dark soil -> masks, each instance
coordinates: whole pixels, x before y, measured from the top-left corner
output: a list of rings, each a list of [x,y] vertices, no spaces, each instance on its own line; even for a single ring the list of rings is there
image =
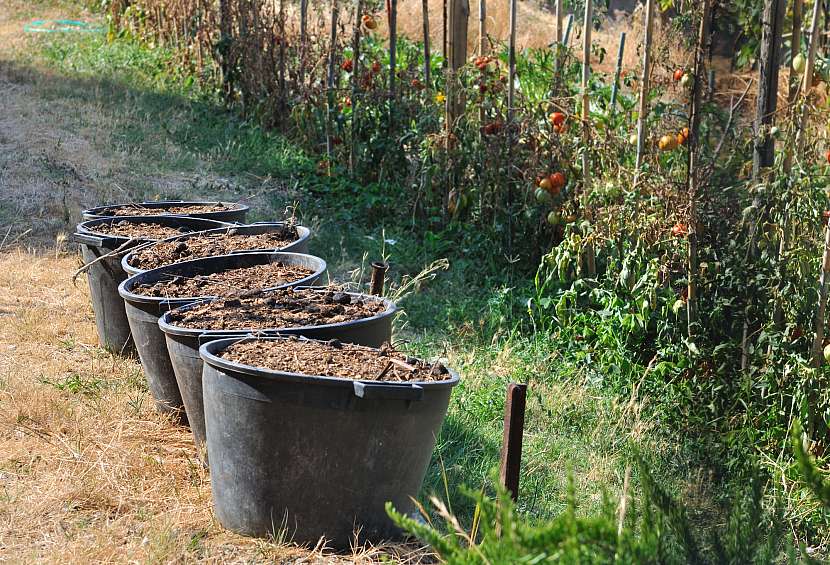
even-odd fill
[[[218,203],[208,203],[197,205],[161,207],[144,207],[139,204],[130,204],[104,209],[99,213],[103,215],[124,216],[153,215],[183,215],[195,213],[201,213],[216,212],[230,210],[237,208],[238,206],[234,204],[230,205],[216,202]]]
[[[227,232],[190,236],[171,241],[162,241],[135,253],[129,258],[129,264],[136,268],[147,270],[166,265],[192,259],[228,254],[239,251],[260,250],[277,250],[283,248],[297,240],[299,236],[296,228],[288,225],[276,231],[262,234],[238,234],[233,228]]]
[[[173,325],[186,328],[210,330],[251,330],[300,327],[348,322],[371,317],[386,311],[386,307],[383,301],[364,296],[353,296],[338,290],[283,289],[255,294],[251,296],[223,299],[197,305],[182,312],[172,311],[169,319]]]
[[[136,294],[145,296],[169,298],[180,298],[226,296],[257,289],[271,288],[294,282],[313,274],[313,270],[303,267],[275,262],[267,264],[227,270],[221,272],[189,277],[175,276],[150,284],[137,285],[131,290]]]
[[[181,227],[172,227],[149,222],[137,222],[120,221],[109,224],[100,224],[93,227],[94,233],[127,238],[150,240],[158,240],[165,239],[193,231],[192,229]]]
[[[265,340],[236,343],[218,354],[221,358],[242,364],[278,371],[314,376],[340,377],[356,380],[367,380],[392,382],[413,381],[417,382],[446,380],[452,377],[441,363],[429,363],[410,357],[387,346],[377,349],[344,344],[335,340],[328,342],[309,341],[296,338],[288,338],[281,340]]]

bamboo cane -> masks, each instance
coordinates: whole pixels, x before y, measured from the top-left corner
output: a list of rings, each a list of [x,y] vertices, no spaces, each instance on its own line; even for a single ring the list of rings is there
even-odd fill
[[[640,88],[640,92],[639,109],[637,127],[637,148],[635,166],[635,185],[642,165],[644,156],[646,132],[646,118],[649,111],[649,104],[648,100],[651,57],[651,47],[653,39],[652,31],[653,25],[654,0],[646,0],[644,47],[643,65]]]

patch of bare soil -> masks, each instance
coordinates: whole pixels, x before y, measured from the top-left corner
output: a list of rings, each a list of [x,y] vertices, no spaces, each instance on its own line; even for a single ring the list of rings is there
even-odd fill
[[[190,276],[172,276],[154,283],[142,284],[133,288],[133,293],[145,296],[165,298],[180,298],[225,296],[243,291],[272,288],[298,281],[313,274],[312,270],[304,267],[276,262],[267,264],[227,270],[215,273]]]
[[[174,237],[194,230],[183,227],[172,227],[149,222],[129,222],[124,220],[116,222],[99,224],[93,227],[92,231],[97,234],[137,239],[142,239],[154,241]]]
[[[180,206],[173,205],[162,207],[148,207],[137,204],[127,204],[103,209],[98,212],[99,215],[125,216],[140,215],[184,215],[198,213],[220,212],[238,209],[239,205],[216,202],[214,203],[205,203],[196,205]]]
[[[275,231],[261,234],[237,233],[232,229],[227,232],[186,236],[170,241],[162,241],[134,253],[128,260],[130,265],[139,269],[147,270],[192,259],[229,254],[241,251],[264,250],[279,250],[289,245],[298,239],[299,235],[296,228],[287,225]]]
[[[241,364],[278,371],[313,376],[322,376],[390,382],[430,382],[448,380],[451,376],[445,366],[439,362],[428,363],[401,353],[388,346],[377,349],[341,343],[335,340],[323,342],[291,337],[285,339],[236,342],[218,354],[221,358]]]
[[[210,330],[252,330],[301,327],[348,322],[373,317],[385,311],[386,307],[383,301],[370,296],[349,294],[338,290],[282,289],[248,296],[230,298],[197,304],[184,310],[175,310],[170,313],[170,322],[177,327]]]

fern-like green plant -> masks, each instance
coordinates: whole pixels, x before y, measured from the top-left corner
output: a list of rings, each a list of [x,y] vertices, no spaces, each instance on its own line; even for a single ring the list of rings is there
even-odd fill
[[[441,526],[434,525],[430,516],[422,510],[426,523],[403,515],[387,503],[387,512],[397,525],[431,546],[444,562],[453,565],[492,565],[510,563],[654,563],[667,564],[708,563],[743,564],[794,561],[792,552],[782,553],[783,523],[778,512],[771,514],[763,507],[763,482],[754,479],[750,492],[735,505],[725,526],[711,531],[705,545],[689,518],[687,509],[656,482],[644,462],[637,460],[643,496],[632,501],[625,516],[620,516],[617,505],[606,495],[598,513],[586,517],[578,513],[576,490],[571,481],[568,491],[566,509],[552,520],[534,521],[519,514],[508,493],[500,487],[493,499],[481,491],[462,490],[476,505],[474,524],[470,531],[465,530],[458,519],[434,496],[430,500],[437,514],[445,523]]]

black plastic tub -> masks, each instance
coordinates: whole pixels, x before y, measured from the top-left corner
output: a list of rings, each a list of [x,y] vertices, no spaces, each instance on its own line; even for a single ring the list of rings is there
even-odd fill
[[[185,216],[228,222],[244,223],[248,212],[250,208],[246,205],[236,203],[213,201],[194,201],[168,200],[166,201],[155,201],[135,203],[126,203],[106,205],[84,210],[82,216],[84,221],[108,217],[119,217],[114,215],[115,210],[130,206],[139,208],[134,215],[146,215],[150,216],[173,215]],[[202,206],[206,208],[217,205],[221,205],[227,209],[214,211],[194,212],[183,214],[168,213],[164,210],[178,207],[189,206]],[[141,208],[146,209],[146,214],[140,211]]]
[[[193,276],[201,274],[208,274],[280,261],[287,264],[304,266],[314,271],[312,275],[291,283],[280,285],[272,288],[308,285],[316,282],[326,269],[326,263],[320,258],[305,254],[274,252],[270,253],[251,253],[210,257],[173,264],[140,273],[123,281],[118,288],[124,304],[127,318],[149,388],[160,412],[173,412],[185,421],[184,406],[168,352],[165,337],[158,324],[160,316],[170,309],[186,305],[197,301],[215,297],[204,296],[165,298],[140,295],[131,291],[139,284],[150,284],[174,276]]]
[[[206,230],[200,234],[218,234],[232,232],[237,234],[258,235],[278,231],[286,225],[281,222],[263,222],[254,224],[228,227]],[[242,253],[269,252],[282,251],[280,252],[308,253],[308,243],[312,232],[308,228],[301,226],[295,226],[298,233],[298,239],[281,248],[275,249],[253,249],[234,252],[233,254]],[[130,276],[145,271],[130,264],[133,254],[132,252],[125,255],[122,260],[122,269]],[[186,234],[167,239],[172,240],[186,239],[194,236],[194,234]]]
[[[266,536],[284,528],[296,543],[316,543],[323,536],[336,548],[347,548],[354,538],[353,532],[360,528],[360,541],[394,540],[400,533],[384,511],[388,500],[400,511],[408,514],[416,512],[411,498],[418,494],[458,376],[453,373],[446,381],[393,383],[298,375],[249,366],[222,359],[216,355],[240,338],[231,338],[204,343],[199,352],[205,363],[203,382],[208,455],[210,460],[212,492],[216,515],[222,525],[245,535]]]
[[[214,220],[179,216],[126,216],[115,218],[102,218],[78,224],[73,239],[81,245],[82,258],[85,264],[95,262],[88,267],[87,274],[92,304],[100,343],[108,350],[115,353],[132,352],[133,348],[123,302],[118,292],[118,285],[128,277],[121,266],[121,253],[98,260],[103,256],[108,255],[123,247],[129,242],[129,238],[106,235],[98,230],[111,223],[121,221],[150,223],[194,231],[213,229],[228,226],[228,224]],[[129,248],[152,240],[136,240],[121,252],[128,253]]]
[[[353,296],[359,296],[383,302],[387,309],[374,316],[347,322],[312,326],[281,328],[260,327],[253,323],[250,328],[238,330],[217,330],[184,328],[171,324],[169,311],[163,314],[158,322],[160,329],[164,332],[170,359],[197,447],[200,451],[205,441],[205,426],[202,379],[203,363],[198,350],[204,343],[223,338],[246,336],[255,333],[259,335],[296,335],[323,340],[337,339],[342,342],[373,347],[378,347],[392,340],[392,322],[398,309],[396,305],[387,299],[354,293],[347,293]],[[178,309],[180,311],[193,308],[195,303]]]

